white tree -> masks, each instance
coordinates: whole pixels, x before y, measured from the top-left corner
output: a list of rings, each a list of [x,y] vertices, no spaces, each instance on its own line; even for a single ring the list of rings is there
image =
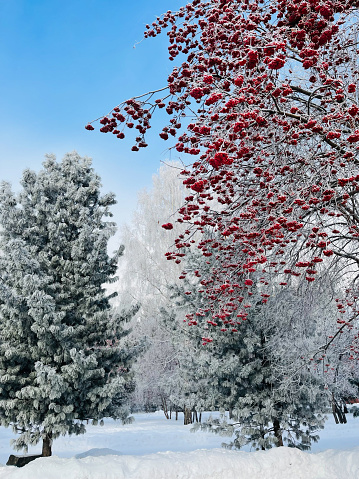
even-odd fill
[[[125,252],[117,273],[122,280],[114,286],[109,285],[109,289],[118,291],[122,300],[128,305],[140,305],[132,335],[136,338],[146,338],[148,347],[146,352],[139,359],[134,367],[137,385],[135,399],[139,405],[162,406],[166,414],[169,395],[176,383],[172,380],[177,363],[176,354],[170,335],[160,325],[160,308],[168,305],[171,300],[168,286],[179,282],[182,267],[179,262],[168,261],[165,253],[168,249],[182,233],[181,226],[177,224],[173,229],[165,231],[161,225],[169,223],[172,216],[183,203],[185,190],[178,176],[183,167],[176,161],[161,166],[157,175],[153,175],[153,188],[149,191],[144,190],[139,194],[137,208],[134,213],[132,223],[121,228],[121,241],[125,246]],[[112,302],[116,307],[116,298]]]
[[[181,169],[181,164],[177,162],[170,162],[161,166],[157,175],[153,175],[153,187],[150,191],[144,190],[139,193],[137,207],[133,214],[131,225],[123,225],[120,230],[121,236],[121,241],[125,246],[125,252],[118,271],[119,276],[126,277],[126,281],[115,287],[116,291],[121,291],[130,303],[134,304],[141,303],[141,309],[137,318],[152,316],[159,306],[166,303],[169,297],[167,286],[177,281],[181,271],[181,266],[171,261],[167,261],[165,253],[169,247],[174,244],[175,240],[181,233],[183,229],[180,225],[175,225],[171,231],[165,231],[162,226],[170,221],[172,217],[183,203],[185,190],[179,177]]]

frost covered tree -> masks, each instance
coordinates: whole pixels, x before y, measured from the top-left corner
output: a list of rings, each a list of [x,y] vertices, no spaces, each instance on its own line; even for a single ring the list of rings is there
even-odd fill
[[[174,242],[177,236],[181,234],[184,228],[178,224],[170,231],[164,231],[161,226],[169,222],[183,202],[185,189],[179,177],[179,173],[182,169],[182,165],[178,162],[169,162],[159,168],[158,174],[153,175],[152,180],[153,185],[149,191],[145,189],[139,192],[137,206],[133,214],[131,223],[123,225],[120,230],[121,240],[126,247],[123,259],[119,265],[118,274],[127,280],[115,285],[114,289],[121,293],[121,297],[131,304],[142,304],[138,316],[147,318],[154,315],[160,306],[166,303],[169,297],[168,286],[177,281],[181,270],[179,265],[167,260],[164,253]]]
[[[335,299],[339,280],[332,273],[318,279],[315,285],[309,288],[307,282],[299,278],[285,288],[272,287],[272,296],[261,293],[259,279],[252,275],[253,286],[238,299],[248,312],[234,322],[229,315],[219,323],[213,315],[207,305],[199,271],[211,268],[211,261],[204,263],[201,255],[192,253],[187,256],[186,263],[187,274],[182,284],[173,287],[172,315],[167,314],[168,329],[172,326],[179,353],[179,381],[181,385],[177,402],[186,402],[189,408],[223,411],[222,418],[200,426],[225,435],[233,435],[232,447],[240,447],[246,444],[262,449],[285,444],[306,449],[318,438],[317,433],[324,423],[323,413],[332,405],[334,413],[339,414],[338,399],[350,396],[355,389],[352,383],[358,372],[350,358],[352,345],[355,340],[355,331],[346,330],[327,348],[328,335],[337,332],[337,311]],[[204,331],[196,327],[199,321],[207,324]],[[225,416],[224,411],[229,411],[231,417]]]
[[[171,161],[161,166],[157,174],[153,175],[152,189],[139,192],[137,206],[131,222],[121,227],[121,240],[125,247],[124,255],[121,259],[117,273],[121,281],[108,287],[109,291],[118,291],[120,299],[130,306],[139,304],[140,308],[136,316],[135,325],[132,329],[131,337],[138,340],[146,339],[147,349],[134,366],[136,385],[134,400],[138,407],[162,407],[166,415],[169,407],[168,399],[171,392],[179,386],[174,380],[177,365],[176,352],[171,338],[161,325],[159,310],[171,301],[168,286],[179,281],[181,266],[172,261],[167,261],[164,253],[184,228],[177,224],[171,231],[164,231],[161,224],[167,224],[183,202],[185,189],[178,177],[182,167],[180,163]],[[115,297],[112,304],[117,305]]]
[[[12,193],[10,184],[3,182],[0,188],[0,271],[0,422],[3,427],[11,426],[19,436],[13,443],[15,449],[24,449],[43,440],[43,456],[51,455],[52,440],[63,434],[81,434],[85,432],[84,422],[90,419],[96,422],[104,417],[128,419],[126,399],[133,385],[129,369],[135,349],[119,340],[128,334],[123,328],[124,322],[133,315],[133,310],[119,318],[112,314],[103,284],[116,280],[115,274],[118,259],[122,252],[122,247],[111,257],[107,253],[108,240],[115,233],[115,224],[106,219],[111,216],[110,207],[116,202],[113,193],[102,195],[100,179],[91,166],[91,159],[80,157],[76,152],[66,155],[60,163],[50,155],[46,160],[40,173],[25,169],[21,182],[22,188],[19,194]]]

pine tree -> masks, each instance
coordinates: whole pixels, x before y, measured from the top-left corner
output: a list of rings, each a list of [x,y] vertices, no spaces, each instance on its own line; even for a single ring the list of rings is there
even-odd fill
[[[112,314],[103,284],[114,281],[118,258],[123,253],[120,247],[111,258],[107,252],[107,243],[115,231],[115,224],[106,220],[111,215],[110,206],[116,202],[112,193],[100,196],[101,183],[88,158],[82,158],[76,153],[70,153],[60,162],[49,156],[43,164],[44,168],[38,174],[29,170],[24,171],[19,195],[12,193],[10,184],[3,182],[0,187],[0,221],[2,228],[0,235],[0,322],[0,424],[21,434],[12,444],[18,451],[43,440],[43,456],[51,455],[52,440],[60,435],[85,433],[84,421],[92,419],[95,423],[105,417],[128,419],[126,397],[133,386],[129,369],[135,348],[120,341],[128,333],[123,328],[124,322],[132,317],[133,310],[120,317]]]
[[[279,315],[277,305],[279,293],[275,294],[269,301],[261,295],[256,278],[252,275],[253,287],[241,300],[244,308],[252,305],[248,313],[235,322],[230,318],[222,318],[222,328],[207,308],[200,279],[190,272],[199,271],[199,262],[204,261],[199,254],[188,253],[186,261],[187,274],[183,285],[173,287],[173,301],[175,314],[167,314],[167,323],[173,322],[177,336],[177,344],[183,344],[182,362],[179,373],[182,390],[178,401],[187,401],[190,408],[196,405],[200,409],[219,410],[223,413],[220,419],[213,419],[197,427],[233,437],[233,441],[228,446],[239,448],[247,444],[258,449],[267,449],[273,446],[287,445],[309,450],[311,442],[318,439],[317,432],[324,424],[323,410],[330,405],[330,392],[325,388],[323,379],[308,367],[309,358],[302,359],[301,355],[309,354],[308,347],[315,351],[322,339],[316,326],[317,310],[314,302],[309,305],[306,317],[292,313],[308,302],[307,296],[297,294],[298,287],[287,290],[286,309]],[[299,334],[299,328],[304,323],[303,331]],[[282,307],[284,298],[279,298]],[[197,314],[192,313],[195,305]],[[211,260],[206,265],[211,268]],[[229,419],[224,411],[229,411]],[[207,267],[202,265],[202,271]]]

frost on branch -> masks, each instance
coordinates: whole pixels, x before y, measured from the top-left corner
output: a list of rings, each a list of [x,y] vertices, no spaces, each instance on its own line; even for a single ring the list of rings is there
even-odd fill
[[[195,229],[207,234],[198,246],[205,257],[215,256],[215,263],[208,278],[203,278],[205,293],[212,309],[232,315],[241,314],[240,292],[250,292],[251,273],[257,272],[263,285],[274,278],[283,287],[301,274],[309,284],[314,281],[319,271],[341,260],[346,273],[355,270],[348,278],[353,279],[357,273],[359,223],[357,194],[359,189],[358,155],[359,135],[357,84],[359,74],[356,39],[358,21],[356,1],[289,1],[194,0],[176,13],[168,12],[146,29],[145,37],[154,37],[167,28],[170,60],[178,60],[163,89],[125,101],[100,120],[102,132],[111,132],[122,138],[125,127],[138,129],[134,151],[146,145],[145,135],[154,111],[164,108],[171,119],[159,134],[165,140],[176,137],[173,147],[186,158],[193,158],[192,166],[183,171],[184,183],[190,192],[177,220],[187,225],[188,237]],[[168,256],[175,259],[184,253],[178,248]],[[358,314],[352,302],[353,318]],[[355,283],[350,294],[355,295]]]

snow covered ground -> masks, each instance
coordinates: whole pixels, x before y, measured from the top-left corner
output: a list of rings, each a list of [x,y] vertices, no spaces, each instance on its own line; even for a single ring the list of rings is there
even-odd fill
[[[21,469],[9,466],[0,466],[0,479],[178,479],[359,479],[359,419],[354,419],[348,414],[348,425],[335,425],[331,415],[318,443],[313,446],[313,453],[304,453],[295,449],[281,448],[256,452],[231,451],[219,448],[226,439],[215,434],[199,432],[190,433],[191,426],[183,426],[182,415],[179,421],[167,421],[161,411],[153,414],[135,414],[135,423],[124,426],[112,420],[106,420],[104,427],[88,425],[88,431],[84,436],[63,437],[56,440],[53,445],[54,457],[38,459]],[[9,429],[0,428],[0,463],[5,464],[12,451],[9,442],[13,435]],[[40,452],[40,446],[28,450],[30,454]]]

